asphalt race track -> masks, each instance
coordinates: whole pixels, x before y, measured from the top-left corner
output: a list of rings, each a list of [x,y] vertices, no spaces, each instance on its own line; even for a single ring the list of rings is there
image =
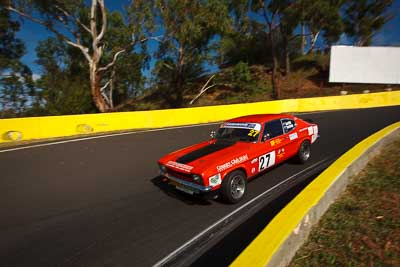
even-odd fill
[[[0,152],[0,266],[150,266],[161,260],[196,235],[245,203],[294,174],[324,159],[341,154],[369,135],[390,124],[400,120],[400,106],[385,108],[304,114],[300,117],[313,119],[319,126],[321,138],[313,145],[311,160],[305,165],[298,165],[289,162],[277,167],[249,183],[247,196],[244,202],[234,205],[226,205],[217,200],[202,201],[165,189],[160,183],[156,160],[166,153],[208,138],[209,132],[218,125],[207,125],[158,131],[135,133],[4,152]]]

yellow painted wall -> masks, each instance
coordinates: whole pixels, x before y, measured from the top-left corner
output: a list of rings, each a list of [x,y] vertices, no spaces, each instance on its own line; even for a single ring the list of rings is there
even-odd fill
[[[315,179],[311,183],[280,211],[264,229],[250,244],[233,262],[230,267],[245,267],[249,266],[256,267],[262,267],[267,266],[274,255],[280,247],[293,232],[299,224],[306,216],[312,208],[319,204],[324,197],[328,190],[350,165],[367,151],[371,147],[381,139],[400,128],[400,121],[381,130],[365,139],[349,150],[331,165]]]
[[[366,94],[339,96],[310,98],[302,99],[291,99],[265,102],[190,108],[149,111],[144,111],[98,114],[40,117],[13,119],[0,119],[0,142],[9,142],[17,139],[24,140],[70,136],[79,134],[121,130],[151,128],[158,128],[220,121],[244,115],[260,113],[305,112],[311,111],[345,109],[378,107],[385,106],[400,105],[400,91]]]

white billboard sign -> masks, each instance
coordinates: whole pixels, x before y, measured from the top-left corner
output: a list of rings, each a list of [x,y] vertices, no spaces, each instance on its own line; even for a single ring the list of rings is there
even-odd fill
[[[400,47],[364,47],[342,46],[332,46],[331,50],[329,82],[344,83],[360,83],[383,84],[400,84]]]

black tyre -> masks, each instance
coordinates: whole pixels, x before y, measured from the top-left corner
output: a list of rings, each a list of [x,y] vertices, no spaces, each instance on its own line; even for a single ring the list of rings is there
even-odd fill
[[[236,203],[240,201],[243,197],[246,191],[247,185],[247,181],[245,175],[242,171],[236,170],[227,175],[224,179],[222,183],[220,191],[221,191],[221,196],[224,201],[230,203]]]
[[[309,140],[306,140],[302,142],[297,153],[297,154],[296,158],[299,163],[304,163],[310,158],[311,152],[311,145]]]

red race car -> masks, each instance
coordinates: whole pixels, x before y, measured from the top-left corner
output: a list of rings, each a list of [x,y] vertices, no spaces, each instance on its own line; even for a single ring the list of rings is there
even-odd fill
[[[192,195],[213,196],[221,196],[226,202],[233,203],[239,202],[243,197],[246,191],[247,180],[290,158],[295,157],[299,163],[304,163],[309,159],[311,152],[311,144],[315,142],[318,137],[318,129],[317,125],[287,114],[271,115],[251,115],[228,120],[221,125],[217,132],[211,132],[212,139],[171,153],[161,158],[158,162],[161,174],[166,182],[170,183],[177,189]]]

